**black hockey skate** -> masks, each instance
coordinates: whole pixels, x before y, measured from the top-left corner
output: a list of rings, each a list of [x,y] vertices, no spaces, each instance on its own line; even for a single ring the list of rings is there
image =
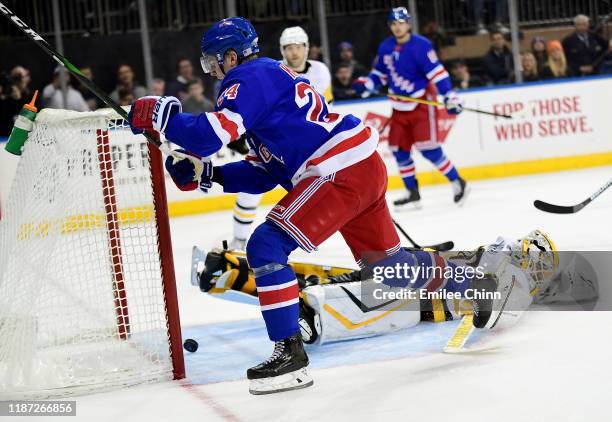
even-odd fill
[[[469,192],[466,181],[460,177],[452,182],[454,197],[454,201],[457,205],[462,206]]]
[[[420,209],[421,207],[420,199],[421,199],[418,187],[418,182],[416,187],[408,190],[408,194],[407,196],[394,201],[393,204],[396,210],[399,211],[406,210],[414,208],[415,209]]]
[[[477,328],[484,328],[491,318],[493,311],[493,302],[495,301],[491,298],[477,298],[473,300],[473,325]],[[484,294],[485,293],[495,292],[498,287],[498,282],[496,277],[490,273],[481,278],[474,279],[471,285],[471,289],[473,289],[476,295],[476,292]]]
[[[303,346],[301,335],[302,334],[298,333],[281,341],[276,341],[272,356],[262,363],[247,370],[247,378],[251,380],[249,391],[251,394],[258,395],[268,394],[304,388],[314,385],[312,378],[308,373],[306,368],[309,361]]]

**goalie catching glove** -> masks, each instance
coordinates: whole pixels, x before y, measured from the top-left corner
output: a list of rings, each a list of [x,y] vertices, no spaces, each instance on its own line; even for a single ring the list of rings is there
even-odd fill
[[[203,251],[194,246],[193,250],[194,262],[194,266],[192,269],[192,284],[198,286],[202,292],[214,294],[218,294],[223,293],[228,290],[235,290],[249,295],[256,296],[257,294],[254,277],[250,271],[246,258],[239,252],[220,249],[214,249],[205,256]],[[199,262],[204,262],[204,268],[200,269],[196,267]]]

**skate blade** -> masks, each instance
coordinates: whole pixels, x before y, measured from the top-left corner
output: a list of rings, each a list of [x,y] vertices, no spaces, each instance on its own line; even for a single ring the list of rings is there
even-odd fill
[[[199,274],[198,267],[201,262],[202,268],[200,269],[200,273],[203,270],[205,262],[206,257],[206,253],[201,249],[194,245],[192,249],[192,256],[191,279],[191,285],[199,287]]]
[[[464,205],[467,198],[471,190],[470,186],[466,186],[465,191],[463,197],[455,204],[459,207],[461,207]]]
[[[421,201],[415,201],[417,202],[412,202],[402,205],[394,205],[394,210],[397,212],[402,212],[418,210],[423,209]]]
[[[270,394],[294,390],[310,387],[314,383],[306,368],[303,368],[295,371],[275,377],[250,380],[249,392],[254,395],[261,395]]]

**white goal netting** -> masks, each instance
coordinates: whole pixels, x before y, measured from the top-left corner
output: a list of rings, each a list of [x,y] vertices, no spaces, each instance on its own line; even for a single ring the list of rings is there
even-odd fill
[[[160,250],[165,250],[159,241],[150,152],[143,136],[134,136],[119,115],[107,110],[85,113],[44,109],[39,115],[21,156],[0,226],[0,398],[33,398],[80,394],[139,383],[173,378],[173,365]]]

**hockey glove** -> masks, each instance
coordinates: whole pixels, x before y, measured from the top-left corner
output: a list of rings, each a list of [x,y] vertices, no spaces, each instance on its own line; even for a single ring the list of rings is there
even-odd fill
[[[244,133],[241,137],[227,144],[227,148],[236,152],[242,155],[246,155],[249,151],[249,146],[246,140],[246,136]]]
[[[145,130],[149,131],[154,130],[160,133],[164,133],[170,119],[174,114],[182,112],[182,105],[176,97],[168,96],[159,97],[155,96],[147,96],[138,99],[133,103],[128,116],[130,127],[134,134],[140,134]]]
[[[453,114],[455,115],[460,114],[463,110],[463,103],[454,91],[448,91],[444,97],[444,102],[446,109],[449,114]]]
[[[172,155],[168,156],[165,162],[165,166],[177,187],[183,191],[191,191],[199,188],[202,192],[207,193],[212,186],[213,166],[209,158],[203,159],[197,156],[190,154],[186,151],[182,150],[173,151]]]
[[[366,77],[359,77],[353,82],[352,86],[356,93],[358,95],[362,97],[366,97],[373,93],[377,93],[373,82],[370,78]]]

